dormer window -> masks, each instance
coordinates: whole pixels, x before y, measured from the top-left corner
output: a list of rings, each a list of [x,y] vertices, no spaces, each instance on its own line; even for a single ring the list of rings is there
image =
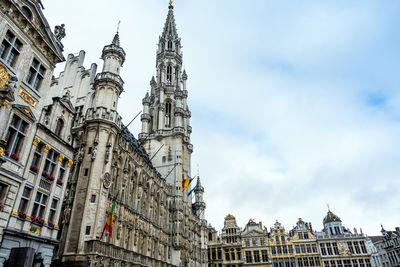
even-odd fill
[[[57,122],[55,130],[55,134],[60,137],[64,126],[64,122],[60,117],[57,121]]]

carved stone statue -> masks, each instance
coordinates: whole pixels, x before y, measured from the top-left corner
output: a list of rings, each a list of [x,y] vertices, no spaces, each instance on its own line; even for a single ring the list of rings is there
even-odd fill
[[[95,146],[92,151],[91,156],[91,160],[94,161],[96,157],[97,151],[97,147]]]
[[[8,84],[2,87],[0,87],[0,99],[10,101],[8,102],[12,102],[15,100],[14,95],[14,93],[17,89],[17,84],[18,80],[16,76],[11,76],[10,74],[10,77],[8,81]]]
[[[72,209],[68,206],[65,210],[62,223],[64,224],[68,222],[70,216],[71,210]]]
[[[61,26],[59,25],[55,26],[54,34],[57,40],[60,41],[66,36],[65,29],[65,24],[61,24]]]

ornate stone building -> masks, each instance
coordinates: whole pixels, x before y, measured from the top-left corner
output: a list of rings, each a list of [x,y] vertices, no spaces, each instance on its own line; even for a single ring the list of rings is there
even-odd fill
[[[366,236],[362,233],[358,233],[356,229],[353,233],[349,230],[343,227],[341,219],[339,217],[329,210],[323,221],[324,228],[322,232],[317,233],[317,240],[321,254],[321,260],[325,267],[354,267],[358,266],[363,267],[371,267],[371,254],[368,252],[366,244]]]
[[[385,230],[382,225],[381,234],[382,232],[382,246],[384,250],[390,265],[391,266],[395,267],[396,266],[400,266],[400,227],[396,227],[394,231],[389,231]]]
[[[270,255],[269,248],[267,244],[268,240],[267,236],[268,236],[267,230],[263,228],[261,222],[257,223],[252,219],[250,219],[242,233],[241,233],[243,257],[243,261],[254,266],[262,266],[271,265],[271,260],[269,256]]]
[[[143,100],[143,112],[142,116],[143,130],[138,141],[122,122],[117,110],[119,97],[123,91],[124,83],[119,73],[127,55],[121,46],[118,32],[114,37],[110,45],[106,45],[102,50],[103,70],[96,74],[96,65],[88,70],[81,69],[85,53],[68,57],[64,72],[53,83],[54,91],[60,91],[67,86],[76,100],[75,107],[77,114],[71,131],[74,141],[76,166],[71,175],[68,185],[63,208],[64,212],[61,222],[60,244],[54,262],[54,266],[203,266],[207,264],[206,252],[206,222],[204,218],[205,205],[202,194],[204,190],[198,177],[195,191],[195,201],[192,205],[192,195],[187,196],[190,188],[182,189],[182,181],[191,177],[190,160],[193,147],[190,142],[190,112],[187,105],[186,74],[182,67],[182,53],[174,19],[173,6],[170,5],[166,23],[160,39],[157,54],[157,76],[151,80],[151,91]],[[109,212],[114,201],[116,201],[113,235],[104,234],[104,226]]]
[[[313,230],[312,225],[299,219],[294,228],[288,232],[277,220],[269,232],[261,223],[250,220],[243,231],[237,232],[235,236],[236,240],[241,240],[238,246],[235,246],[235,250],[240,251],[242,255],[235,255],[235,259],[241,259],[233,262],[222,253],[218,253],[218,248],[224,249],[228,244],[230,249],[233,244],[229,244],[224,237],[224,231],[220,238],[215,230],[210,226],[208,227],[209,249],[209,266],[228,266],[232,267],[251,266],[286,267],[316,267],[320,266],[329,267],[371,267],[371,254],[366,248],[366,244],[367,238],[362,233],[358,234],[356,231],[352,233],[347,229],[343,227],[340,218],[329,210],[324,220],[324,229],[321,233]],[[234,220],[235,228],[238,229],[236,222],[231,214],[225,218],[225,225]]]
[[[94,63],[88,70],[83,67],[85,51],[67,57],[64,71],[56,78],[52,77],[55,64],[64,61],[61,40],[65,35],[64,25],[56,26],[53,33],[42,13],[41,1],[28,0],[0,0],[0,140],[0,265],[15,266],[20,259],[30,266],[34,263],[58,266],[207,266],[206,221],[204,217],[205,204],[203,200],[204,189],[198,176],[193,193],[188,195],[190,188],[182,188],[182,180],[191,178],[190,160],[193,147],[190,141],[190,113],[187,103],[188,92],[186,88],[187,74],[182,68],[182,53],[171,3],[157,53],[157,76],[151,80],[152,91],[143,98],[142,132],[138,141],[123,124],[117,110],[119,98],[124,90],[124,82],[120,74],[126,55],[117,33],[109,45],[104,46],[101,56],[104,63],[101,72]],[[104,232],[105,221],[114,201],[116,205],[112,236]]]
[[[68,176],[73,164],[72,160],[73,156],[72,137],[70,133],[71,123],[75,112],[67,90],[54,95],[50,89],[52,75],[55,64],[63,60],[61,39],[66,35],[63,26],[57,26],[53,34],[42,12],[40,1],[24,0],[0,0],[0,175],[0,265],[16,266],[16,260],[27,264],[38,263],[49,267],[59,231],[58,220]]]

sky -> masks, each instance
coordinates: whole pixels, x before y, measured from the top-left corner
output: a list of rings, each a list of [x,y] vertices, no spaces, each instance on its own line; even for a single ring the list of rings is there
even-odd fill
[[[194,146],[192,157],[192,175],[197,175],[198,169],[205,191],[204,196],[207,206],[205,217],[217,230],[222,230],[224,218],[227,214],[235,215],[239,226],[243,228],[250,218],[270,228],[277,219],[290,231],[299,218],[312,223],[315,230],[321,230],[328,207],[342,219],[344,226],[352,230],[355,226],[370,235],[379,235],[381,223],[388,230],[400,225],[400,48],[400,1],[338,0],[333,1],[221,0],[175,0],[174,10],[178,33],[182,40],[184,65],[188,75],[189,107],[192,113],[191,123],[193,131],[191,140]],[[142,108],[141,101],[149,87],[149,82],[155,71],[156,44],[163,28],[168,10],[168,0],[84,0],[42,0],[45,8],[44,12],[52,28],[56,25],[65,24],[67,37],[63,40],[65,55],[86,50],[85,65],[88,69],[93,61],[102,67],[100,57],[103,46],[110,43],[120,22],[120,39],[127,56],[121,74],[125,82],[125,91],[121,97],[118,109],[126,125]],[[136,120],[129,128],[137,136],[141,128],[140,120]],[[64,69],[61,63],[57,71]]]

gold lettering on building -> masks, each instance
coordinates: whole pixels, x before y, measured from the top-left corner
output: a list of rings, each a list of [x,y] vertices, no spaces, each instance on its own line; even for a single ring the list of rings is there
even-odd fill
[[[18,93],[18,97],[19,96],[26,102],[33,107],[35,107],[37,103],[37,102],[31,95],[22,89],[20,88]]]

